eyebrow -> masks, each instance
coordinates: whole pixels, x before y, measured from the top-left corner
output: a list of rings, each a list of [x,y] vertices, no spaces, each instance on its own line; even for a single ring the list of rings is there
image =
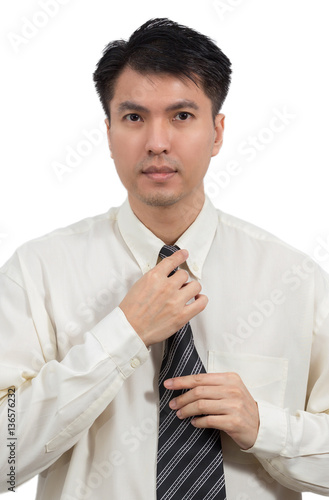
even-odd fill
[[[119,113],[126,111],[133,111],[131,110],[148,113],[150,110],[143,106],[132,101],[127,100],[119,104],[117,109]],[[199,106],[193,101],[185,99],[182,99],[177,102],[172,104],[165,109],[165,112],[178,110],[184,108],[188,108],[196,110],[199,110]]]

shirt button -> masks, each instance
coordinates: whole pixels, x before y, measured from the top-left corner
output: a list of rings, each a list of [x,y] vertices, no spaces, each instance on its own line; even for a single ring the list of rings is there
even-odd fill
[[[194,263],[193,265],[193,269],[194,271],[198,271],[199,269],[198,265]]]
[[[130,363],[132,368],[137,368],[140,364],[140,360],[137,358],[133,358]]]

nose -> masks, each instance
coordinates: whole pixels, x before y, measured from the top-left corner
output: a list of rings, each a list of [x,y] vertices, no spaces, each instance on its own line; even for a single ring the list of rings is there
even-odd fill
[[[147,135],[145,145],[146,152],[149,154],[153,154],[158,155],[163,153],[167,154],[170,152],[171,142],[170,132],[169,127],[169,123],[165,120],[155,120],[151,122],[147,128]]]

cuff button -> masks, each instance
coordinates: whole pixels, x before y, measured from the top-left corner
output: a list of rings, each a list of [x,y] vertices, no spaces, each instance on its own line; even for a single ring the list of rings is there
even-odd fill
[[[139,359],[138,358],[135,358],[131,359],[131,360],[130,364],[132,368],[137,368],[141,364]]]

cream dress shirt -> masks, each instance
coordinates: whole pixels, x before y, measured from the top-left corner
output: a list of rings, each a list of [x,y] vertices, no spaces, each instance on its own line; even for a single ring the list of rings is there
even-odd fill
[[[7,491],[8,455],[8,439],[7,394],[10,387],[16,387],[16,485],[39,473],[37,500],[155,500],[158,405],[157,378],[164,345],[156,344],[148,350],[128,322],[118,305],[136,280],[156,265],[162,242],[137,219],[126,200],[122,206],[24,244],[4,266],[0,274],[0,338],[1,440],[0,453],[1,491]],[[206,309],[191,320],[196,347],[208,372],[237,372],[257,402],[260,414],[260,428],[256,444],[245,453],[223,432],[222,438],[227,495],[228,500],[296,500],[301,498],[301,491],[310,491],[329,496],[329,285],[328,276],[308,257],[263,230],[217,210],[208,199],[195,221],[177,241],[178,247],[188,249],[187,269],[192,279],[201,280],[202,292],[210,298]]]

